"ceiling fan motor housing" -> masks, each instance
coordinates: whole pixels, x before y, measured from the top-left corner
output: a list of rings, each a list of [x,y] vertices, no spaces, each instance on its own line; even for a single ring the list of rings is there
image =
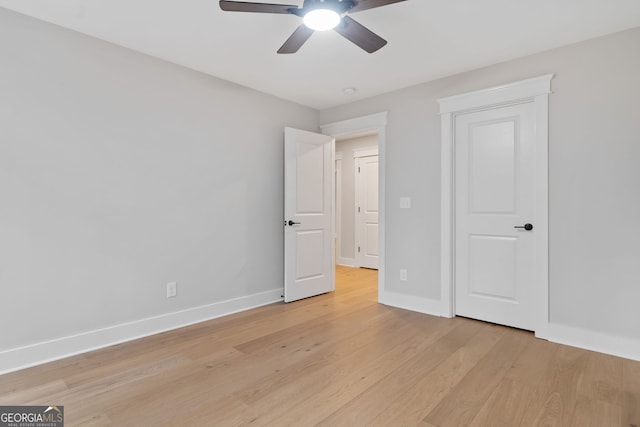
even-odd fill
[[[301,9],[299,9],[300,14],[303,15],[308,12],[312,10],[321,9],[327,9],[332,10],[340,14],[347,12],[355,5],[355,1],[351,0],[305,0]]]

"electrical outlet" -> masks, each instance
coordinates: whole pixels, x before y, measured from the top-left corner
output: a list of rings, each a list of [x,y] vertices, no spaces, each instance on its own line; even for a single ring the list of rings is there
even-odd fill
[[[407,270],[405,269],[400,269],[400,280],[403,281],[407,281]]]
[[[177,282],[171,282],[166,284],[166,294],[167,298],[169,298],[176,297],[177,293]]]

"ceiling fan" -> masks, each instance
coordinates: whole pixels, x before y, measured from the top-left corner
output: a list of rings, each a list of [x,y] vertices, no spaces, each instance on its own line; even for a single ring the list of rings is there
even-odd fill
[[[332,29],[367,52],[372,53],[385,46],[388,42],[347,15],[350,14],[407,0],[304,0],[302,7],[291,5],[220,0],[219,4],[221,9],[225,11],[288,14],[295,15],[303,18],[303,22],[284,43],[276,53],[283,54],[296,53],[315,31],[323,31]]]

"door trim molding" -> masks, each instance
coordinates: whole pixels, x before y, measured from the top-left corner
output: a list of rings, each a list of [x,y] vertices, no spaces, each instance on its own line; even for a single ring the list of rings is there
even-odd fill
[[[439,99],[441,119],[441,316],[446,317],[455,317],[455,259],[454,255],[455,229],[455,158],[454,154],[455,142],[454,124],[456,115],[514,104],[533,102],[535,106],[535,197],[536,238],[534,243],[536,258],[534,262],[535,277],[534,281],[537,285],[535,332],[538,337],[544,338],[548,334],[549,316],[548,234],[548,96],[551,92],[551,80],[555,74],[548,74],[538,77],[462,94]]]
[[[353,149],[353,154],[354,160],[363,157],[378,156],[379,154],[378,147],[371,147],[369,148]]]
[[[321,133],[332,136],[337,139],[347,137],[357,137],[355,136],[377,133],[378,137],[379,171],[379,252],[378,285],[378,302],[384,301],[385,291],[385,201],[385,162],[386,140],[387,112],[378,113],[342,121],[325,124],[320,126]]]

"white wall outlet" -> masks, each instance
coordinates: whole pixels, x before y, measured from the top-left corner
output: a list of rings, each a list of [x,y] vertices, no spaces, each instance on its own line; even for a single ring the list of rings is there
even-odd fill
[[[407,269],[400,269],[400,280],[403,281],[407,281]]]
[[[177,282],[171,282],[166,284],[166,294],[167,298],[169,298],[176,297],[177,293]]]
[[[409,197],[401,197],[400,200],[400,208],[403,209],[407,209],[411,208],[411,198]]]

